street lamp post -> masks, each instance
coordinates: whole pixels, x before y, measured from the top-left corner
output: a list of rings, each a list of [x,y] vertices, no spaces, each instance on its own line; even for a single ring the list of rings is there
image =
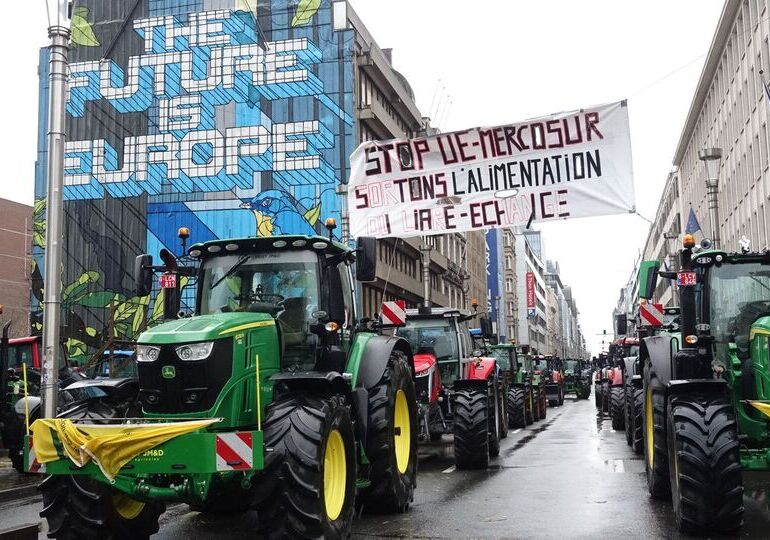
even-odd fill
[[[49,64],[49,121],[47,139],[48,158],[47,163],[46,240],[43,312],[43,360],[41,372],[41,388],[44,418],[55,418],[57,406],[61,305],[61,278],[62,264],[64,151],[65,139],[65,110],[70,29],[70,2],[66,0],[46,0],[49,23],[48,33],[51,40],[49,48],[50,57]]]
[[[707,174],[707,179],[706,184],[709,209],[709,216],[712,238],[713,247],[717,250],[720,246],[719,222],[718,211],[718,192],[719,172],[722,155],[722,148],[704,148],[698,152],[699,159],[705,163]]]

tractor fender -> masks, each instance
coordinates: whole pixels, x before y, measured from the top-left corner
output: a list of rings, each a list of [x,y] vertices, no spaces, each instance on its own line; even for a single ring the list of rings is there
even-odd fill
[[[636,373],[636,367],[637,357],[627,357],[623,359],[624,377],[625,380],[631,380]]]
[[[668,387],[668,395],[671,396],[693,391],[705,393],[709,394],[724,395],[728,393],[729,389],[727,381],[723,379],[690,379],[686,380],[671,380]]]
[[[487,381],[496,374],[495,368],[496,364],[495,359],[483,358],[475,361],[472,361],[467,364],[468,368],[468,379]]]
[[[672,341],[669,336],[651,336],[643,339],[640,348],[640,358],[644,363],[648,363],[659,381],[666,386],[671,382],[671,367],[673,350]]]
[[[356,387],[362,387],[368,390],[376,385],[381,379],[391,355],[394,350],[398,350],[404,353],[407,357],[413,378],[415,375],[413,354],[410,345],[405,339],[395,336],[376,335],[368,340],[363,351],[358,371]]]

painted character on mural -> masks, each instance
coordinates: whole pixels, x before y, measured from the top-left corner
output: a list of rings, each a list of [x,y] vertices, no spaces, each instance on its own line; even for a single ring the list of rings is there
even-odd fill
[[[256,221],[256,236],[264,237],[287,233],[296,234],[313,235],[317,233],[315,226],[319,221],[322,205],[320,201],[307,199],[297,200],[288,193],[281,190],[268,190],[259,194],[250,200],[242,202],[240,208],[252,211]],[[309,209],[302,203],[307,200],[311,201]]]

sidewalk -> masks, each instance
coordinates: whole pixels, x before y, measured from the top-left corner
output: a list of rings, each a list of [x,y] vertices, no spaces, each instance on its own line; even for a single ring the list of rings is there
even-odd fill
[[[41,475],[30,475],[18,473],[11,465],[10,459],[2,455],[0,458],[0,504],[17,499],[37,495],[37,486],[43,478]]]

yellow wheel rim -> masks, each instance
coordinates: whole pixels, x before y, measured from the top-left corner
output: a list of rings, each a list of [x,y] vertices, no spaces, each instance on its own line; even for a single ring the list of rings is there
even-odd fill
[[[133,520],[141,513],[145,506],[145,502],[138,501],[122,493],[117,493],[112,496],[113,507],[118,515],[122,518],[128,520]]]
[[[409,464],[411,444],[411,427],[408,403],[405,394],[403,390],[398,390],[396,395],[394,417],[394,444],[398,471],[402,474],[406,473]]]
[[[654,434],[653,414],[652,395],[651,388],[648,388],[645,397],[645,431],[647,451],[647,460],[650,469],[652,469],[654,464],[654,442],[653,438]]]
[[[338,519],[343,508],[346,494],[347,478],[346,453],[343,438],[337,429],[331,431],[327,439],[324,454],[324,466],[323,489],[326,514],[331,521]]]

